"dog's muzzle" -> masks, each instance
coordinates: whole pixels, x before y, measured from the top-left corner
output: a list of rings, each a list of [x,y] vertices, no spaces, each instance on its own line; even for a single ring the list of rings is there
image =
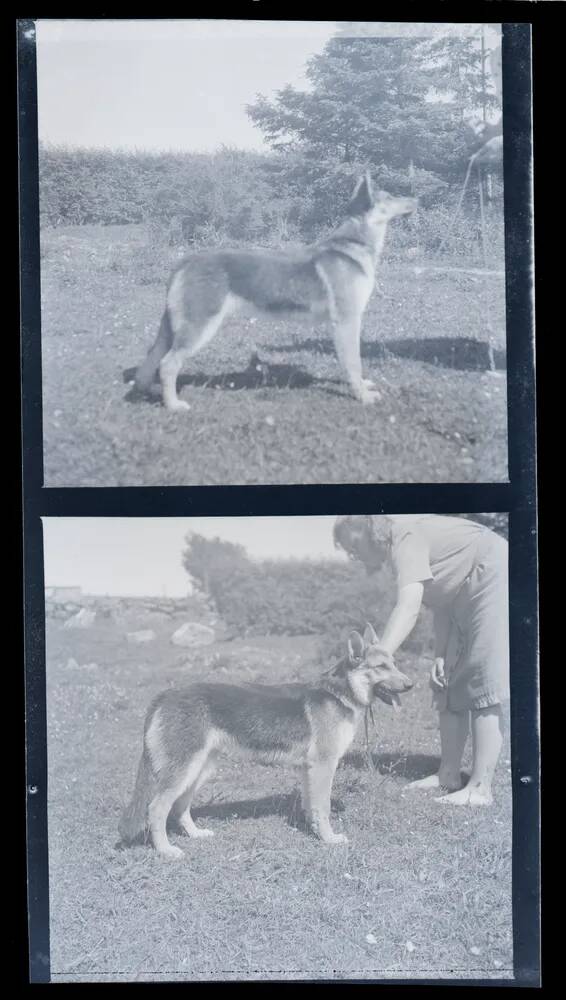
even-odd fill
[[[376,683],[373,688],[373,696],[378,698],[395,709],[397,711],[399,711],[401,707],[401,701],[399,693],[391,691],[382,683]],[[412,682],[406,680],[404,690],[409,690],[413,686]]]

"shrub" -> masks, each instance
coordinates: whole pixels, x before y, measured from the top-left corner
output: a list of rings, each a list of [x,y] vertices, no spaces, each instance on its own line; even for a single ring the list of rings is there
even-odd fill
[[[294,151],[268,155],[225,148],[215,153],[153,153],[79,149],[41,146],[39,164],[41,226],[97,224],[127,224],[144,222],[152,228],[152,242],[171,247],[210,246],[253,243],[267,245],[314,240],[341,221],[355,182],[367,164],[353,160],[346,163]],[[387,256],[417,246],[425,253],[435,252],[451,224],[460,190],[424,170],[416,170],[410,181],[405,171],[382,164],[374,170],[376,184],[397,194],[414,192],[421,201],[417,217],[397,221],[385,246]],[[478,256],[481,252],[477,191],[471,183],[463,211],[452,227],[446,249],[450,254]],[[488,243],[500,253],[503,247],[502,213],[485,212]],[[501,184],[494,183],[494,205],[501,205]]]

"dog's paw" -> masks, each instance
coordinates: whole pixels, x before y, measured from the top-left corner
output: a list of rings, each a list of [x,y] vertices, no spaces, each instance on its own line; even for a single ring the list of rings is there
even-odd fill
[[[169,412],[185,412],[190,410],[190,404],[183,400],[178,399],[174,402],[166,405],[166,410]]]
[[[325,843],[330,845],[347,844],[349,840],[345,834],[337,833],[333,833],[323,839]]]
[[[381,398],[381,394],[376,388],[369,388],[364,384],[358,392],[358,398],[363,405],[370,405],[380,400]]]
[[[159,856],[166,860],[180,860],[185,857],[184,852],[179,848],[173,845],[170,845],[166,848],[164,848],[159,851]]]

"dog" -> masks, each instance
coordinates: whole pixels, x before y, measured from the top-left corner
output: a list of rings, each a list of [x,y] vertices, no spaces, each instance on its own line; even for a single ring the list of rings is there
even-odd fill
[[[190,814],[193,797],[212,773],[219,755],[236,747],[250,752],[254,758],[272,763],[281,760],[302,763],[302,807],[311,830],[326,844],[347,843],[346,837],[333,831],[330,822],[331,787],[338,763],[352,743],[360,718],[377,697],[390,705],[399,705],[399,694],[412,688],[412,682],[396,668],[392,657],[380,647],[375,631],[369,625],[362,637],[357,631],[350,634],[346,656],[314,684],[296,683],[273,685],[255,683],[237,684],[204,682],[160,694],[150,705],[145,722],[142,752],[132,799],[124,811],[119,826],[122,843],[133,843],[149,830],[154,847],[166,859],[183,858],[184,852],[169,841],[166,827],[170,813],[190,838],[210,837],[213,831],[196,826]]]
[[[364,403],[370,403],[380,396],[372,382],[362,377],[360,346],[362,317],[375,284],[377,266],[390,220],[414,212],[417,201],[406,197],[394,197],[381,190],[374,196],[370,175],[367,171],[357,184],[349,205],[346,221],[327,238],[298,250],[232,249],[196,252],[186,257],[174,271],[168,285],[165,308],[156,341],[135,373],[133,391],[136,396],[148,394],[155,377],[159,372],[164,406],[171,411],[189,410],[189,404],[177,396],[176,382],[184,362],[211,341],[226,318],[240,309],[257,311],[273,316],[328,322],[332,329],[336,351],[355,397]]]

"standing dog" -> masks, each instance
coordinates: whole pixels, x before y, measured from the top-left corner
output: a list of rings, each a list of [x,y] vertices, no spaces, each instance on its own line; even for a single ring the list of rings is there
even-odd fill
[[[165,691],[154,700],[146,715],[142,753],[132,800],[123,813],[119,828],[123,842],[132,842],[148,828],[155,848],[164,858],[183,858],[183,851],[170,843],[165,826],[172,811],[189,838],[212,836],[212,831],[196,827],[190,813],[193,796],[211,774],[219,754],[240,747],[258,758],[300,760],[303,768],[302,807],[313,832],[327,844],[345,843],[346,836],[334,833],[330,824],[331,789],[336,767],[353,740],[358,722],[375,698],[397,705],[400,693],[413,687],[411,681],[396,668],[390,655],[380,648],[376,634],[369,625],[363,637],[356,632],[351,633],[347,655],[315,684],[291,683],[285,685],[197,683],[183,689]]]
[[[193,356],[213,338],[226,317],[241,308],[250,308],[275,316],[290,316],[313,322],[326,321],[331,324],[337,354],[356,398],[367,404],[379,395],[370,381],[362,378],[360,347],[361,320],[375,283],[375,272],[384,242],[388,223],[392,218],[412,213],[417,205],[414,199],[403,197],[396,198],[383,191],[373,194],[370,176],[367,172],[355,189],[345,222],[327,238],[299,250],[240,249],[209,251],[190,254],[174,271],[168,286],[165,309],[156,341],[135,375],[135,390],[146,394],[159,370],[165,408],[172,411],[189,409],[189,404],[177,397],[176,382],[185,359]]]

